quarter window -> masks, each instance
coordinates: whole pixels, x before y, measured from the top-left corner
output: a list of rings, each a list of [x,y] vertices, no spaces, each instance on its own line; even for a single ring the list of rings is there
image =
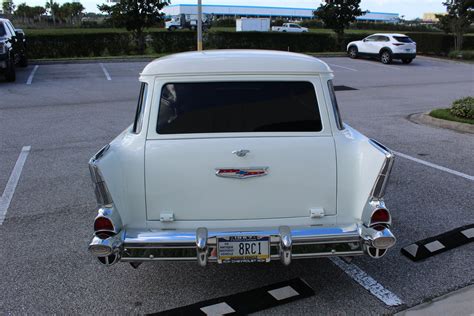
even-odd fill
[[[404,43],[413,43],[413,40],[411,38],[404,36],[405,37],[399,36],[394,36],[393,38],[399,42]]]
[[[146,100],[148,87],[148,84],[144,83],[142,83],[140,90],[136,112],[135,118],[133,126],[132,132],[137,134],[141,131],[143,123],[143,118]]]
[[[331,100],[335,118],[337,128],[340,130],[344,130],[344,127],[340,113],[335,93],[334,86],[332,80],[328,80],[328,87]]]
[[[232,82],[168,83],[162,88],[157,127],[157,133],[162,134],[209,133],[281,132],[317,132],[322,130],[322,126],[314,86],[309,82],[259,82]]]

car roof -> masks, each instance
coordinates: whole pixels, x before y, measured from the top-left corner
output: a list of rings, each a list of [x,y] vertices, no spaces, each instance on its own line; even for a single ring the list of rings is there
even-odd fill
[[[375,33],[377,34],[373,34],[370,36],[375,35],[393,36],[397,36],[406,37],[408,36],[404,34],[394,33]]]
[[[262,50],[204,50],[206,51],[180,53],[167,56],[154,60],[146,66],[141,74],[145,76],[150,75],[158,76],[181,75],[241,74],[303,74],[332,73],[332,71],[326,63],[312,56],[301,54],[280,51]]]

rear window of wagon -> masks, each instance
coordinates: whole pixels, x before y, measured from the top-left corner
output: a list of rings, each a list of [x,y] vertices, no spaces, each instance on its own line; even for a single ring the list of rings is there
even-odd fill
[[[211,133],[262,132],[318,132],[322,130],[322,125],[315,90],[313,84],[309,82],[292,82],[259,81],[257,82],[211,82],[189,83],[169,83],[164,85],[161,92],[160,104],[158,116],[157,134]]]

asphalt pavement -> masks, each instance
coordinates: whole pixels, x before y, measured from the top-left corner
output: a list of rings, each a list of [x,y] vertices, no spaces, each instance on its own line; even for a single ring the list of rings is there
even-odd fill
[[[376,260],[364,257],[355,258],[352,262],[359,280],[329,259],[295,260],[288,268],[276,262],[264,265],[212,265],[202,268],[195,263],[145,263],[136,270],[123,262],[108,268],[101,265],[87,252],[96,206],[87,164],[88,158],[132,123],[139,90],[138,75],[146,62],[107,62],[39,65],[35,71],[35,64],[18,71],[16,83],[10,83],[0,80],[0,194],[7,188],[23,147],[30,146],[12,199],[0,230],[0,314],[89,314],[96,313],[119,314],[153,313],[257,288],[270,284],[300,277],[314,290],[316,295],[259,312],[263,314],[295,315],[309,314],[393,314],[474,283],[474,244],[470,243],[418,262],[413,262],[400,253],[400,247],[474,222],[474,182],[469,176],[474,176],[474,135],[412,123],[406,118],[410,115],[448,106],[457,98],[474,95],[474,65],[420,57],[408,66],[397,62],[388,66],[375,61],[339,58],[323,58],[335,72],[335,84],[358,89],[336,92],[344,121],[371,138],[375,138],[403,156],[398,155],[387,190],[386,203],[393,214],[393,230],[398,239],[397,245],[382,259]],[[375,282],[402,301],[401,305],[389,306],[362,285]],[[469,177],[463,177],[449,171],[459,172]],[[406,157],[422,160],[425,164]]]

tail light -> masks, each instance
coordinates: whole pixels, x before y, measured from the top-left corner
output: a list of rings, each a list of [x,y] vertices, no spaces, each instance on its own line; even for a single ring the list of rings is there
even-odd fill
[[[378,223],[390,223],[391,219],[391,218],[390,214],[388,210],[384,208],[379,208],[374,211],[370,219],[370,226],[374,225]]]
[[[96,231],[100,231],[104,230],[113,231],[114,229],[114,227],[110,219],[103,217],[99,217],[95,220],[94,225],[94,230]]]
[[[97,217],[95,220],[94,224],[94,228],[95,234],[96,236],[102,239],[105,239],[115,235],[115,230],[114,226],[112,222],[109,218],[103,217]]]
[[[394,46],[400,46],[404,45],[404,43],[393,43]]]

